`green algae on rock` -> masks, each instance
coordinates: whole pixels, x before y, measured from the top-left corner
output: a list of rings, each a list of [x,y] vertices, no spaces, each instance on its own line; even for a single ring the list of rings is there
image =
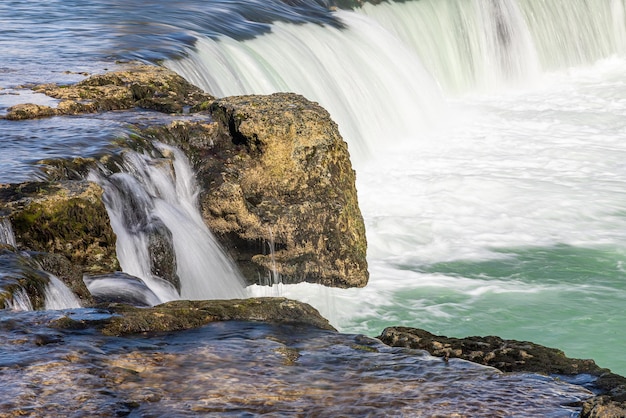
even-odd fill
[[[95,273],[120,269],[115,252],[116,237],[111,228],[110,221],[102,200],[102,189],[97,184],[85,181],[80,182],[72,181],[68,182],[40,183],[36,182],[17,184],[0,185],[0,211],[4,212],[11,222],[19,249],[59,254],[66,257],[72,264],[83,266],[84,270]]]

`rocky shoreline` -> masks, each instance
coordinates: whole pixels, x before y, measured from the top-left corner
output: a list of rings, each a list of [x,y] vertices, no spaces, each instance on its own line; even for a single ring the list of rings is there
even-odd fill
[[[161,67],[134,64],[123,70],[92,76],[72,86],[42,85],[28,88],[59,100],[56,107],[25,103],[11,107],[3,118],[12,121],[110,111],[132,111],[137,108],[180,116],[168,124],[135,127],[136,135],[123,139],[126,147],[140,149],[157,140],[180,148],[192,162],[202,189],[200,202],[203,218],[251,285],[272,271],[285,283],[309,282],[338,287],[362,287],[368,283],[365,230],[357,199],[355,179],[346,145],[325,109],[295,94],[231,97],[218,100]],[[102,188],[85,177],[96,166],[119,171],[118,156],[108,154],[98,158],[46,161],[41,162],[48,181],[0,185],[0,218],[10,221],[18,247],[0,246],[0,262],[16,272],[0,279],[0,306],[11,300],[18,289],[26,289],[35,309],[42,309],[47,271],[61,278],[86,306],[94,306],[110,314],[105,320],[83,321],[67,317],[53,321],[49,326],[61,329],[96,328],[105,335],[122,335],[190,329],[215,321],[246,320],[311,325],[328,331],[333,329],[316,310],[303,303],[277,298],[219,301],[177,301],[144,309],[113,303],[96,304],[84,285],[83,275],[119,272],[119,263],[115,254],[115,238],[102,198]],[[504,372],[527,372],[565,376],[588,375],[593,377],[588,385],[598,395],[582,403],[582,417],[626,417],[626,379],[598,366],[591,360],[568,359],[562,352],[530,343],[487,337],[450,338],[431,334],[424,330],[398,327],[385,329],[378,339],[391,346],[423,350],[444,359],[459,358],[494,367]],[[157,235],[152,248],[153,272],[175,284],[173,252]],[[270,241],[274,250],[270,256],[265,246]]]

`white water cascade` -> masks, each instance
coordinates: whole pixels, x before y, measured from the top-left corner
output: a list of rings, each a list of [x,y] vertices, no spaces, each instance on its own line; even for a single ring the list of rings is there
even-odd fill
[[[34,311],[32,304],[28,295],[24,289],[19,289],[13,293],[13,298],[9,301],[5,301],[5,309],[16,311]]]
[[[13,247],[17,246],[13,230],[10,221],[6,218],[0,218],[0,244],[6,244]]]
[[[422,0],[399,3],[384,2],[379,5],[366,4],[359,11],[379,23],[409,46],[421,58],[425,65],[449,91],[457,92],[469,89],[490,90],[527,83],[538,75],[539,63],[532,37],[517,2],[513,0],[473,1],[439,0]]]
[[[526,0],[467,0],[422,0],[397,3],[384,2],[378,5],[366,4],[359,11],[382,25],[408,45],[423,61],[434,76],[451,92],[465,91],[469,89],[492,90],[508,86],[523,86],[533,82],[541,72],[592,63],[598,59],[626,52],[625,6],[623,0],[554,0],[548,1]]]
[[[192,170],[186,157],[177,149],[161,144],[153,144],[160,149],[160,156],[127,152],[124,156],[124,172],[104,176],[93,173],[92,178],[103,186],[105,193],[105,201],[113,229],[117,236],[117,255],[123,272],[141,278],[161,302],[182,298],[187,299],[227,299],[244,297],[245,293],[242,278],[230,259],[225,254],[203,221],[197,206],[197,188]],[[154,275],[151,271],[148,230],[155,225],[163,225],[171,234],[171,241],[175,254],[177,268],[176,272],[180,280],[180,295],[172,284]]]
[[[223,36],[215,40],[201,37],[185,59],[166,61],[165,65],[212,94],[219,96],[250,94],[268,94],[282,91],[299,93],[310,99],[318,102],[329,111],[349,145],[354,165],[390,138],[400,139],[410,137],[416,132],[436,124],[444,106],[438,86],[426,71],[417,57],[388,32],[369,18],[351,12],[339,11],[336,16],[347,26],[342,29],[311,24],[298,25],[275,23],[270,34],[241,42]],[[388,101],[393,97],[393,105]]]
[[[45,293],[45,310],[54,310],[78,308],[82,307],[80,301],[68,287],[58,278],[52,274],[48,274],[49,280]]]

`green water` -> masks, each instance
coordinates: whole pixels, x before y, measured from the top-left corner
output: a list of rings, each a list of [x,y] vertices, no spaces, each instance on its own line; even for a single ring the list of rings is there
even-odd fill
[[[608,246],[599,248],[581,248],[565,245],[558,246],[500,250],[501,258],[481,261],[451,261],[419,266],[397,264],[397,269],[431,278],[422,283],[415,279],[413,288],[401,288],[394,291],[388,304],[379,311],[381,317],[361,317],[358,322],[373,331],[392,325],[403,325],[424,328],[436,334],[460,337],[475,335],[497,335],[506,339],[526,340],[563,350],[567,356],[577,358],[593,358],[601,367],[608,367],[619,374],[626,374],[626,356],[620,354],[626,345],[626,333],[620,332],[626,317],[624,303],[626,296],[626,278],[623,249]]]

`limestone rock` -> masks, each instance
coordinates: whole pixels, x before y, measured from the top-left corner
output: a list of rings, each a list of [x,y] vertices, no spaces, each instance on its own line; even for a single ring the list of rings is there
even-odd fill
[[[147,135],[174,143],[185,151],[194,165],[202,189],[201,206],[205,222],[225,247],[250,282],[256,282],[274,272],[286,283],[310,282],[339,287],[364,287],[368,280],[365,230],[357,199],[355,175],[350,163],[348,150],[329,114],[318,105],[298,95],[282,93],[265,96],[240,96],[217,100],[208,106],[215,122],[211,124],[175,123],[163,129],[152,130]]]
[[[138,64],[132,64],[127,69],[92,76],[74,85],[45,84],[31,87],[35,91],[60,100],[56,108],[32,104],[19,104],[8,109],[5,119],[16,120],[62,115],[71,115],[116,110],[131,109],[136,107],[168,113],[182,113],[186,108],[190,108],[213,98],[175,73],[162,67]]]

